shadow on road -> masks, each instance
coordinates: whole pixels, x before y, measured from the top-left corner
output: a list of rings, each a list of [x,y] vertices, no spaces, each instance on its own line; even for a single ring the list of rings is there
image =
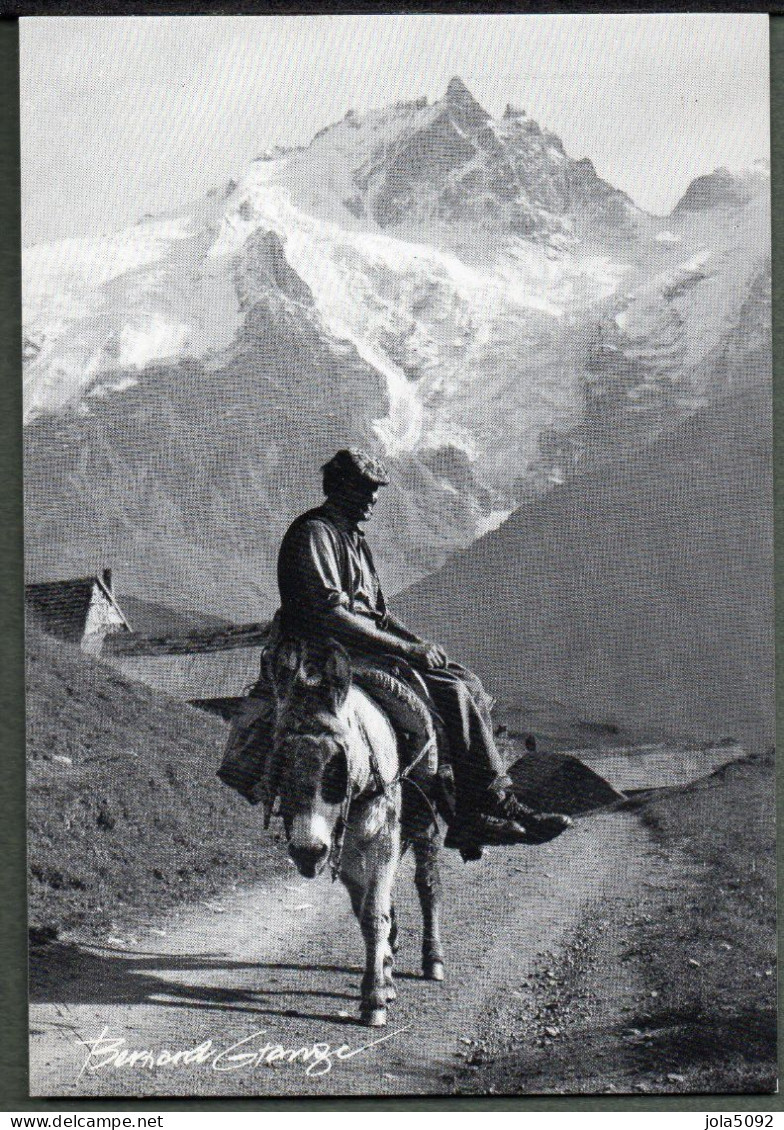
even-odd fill
[[[456,1094],[484,1094],[490,1086],[497,1094],[597,1094],[608,1093],[631,1094],[647,1089],[663,1093],[702,1092],[691,1082],[702,1068],[717,1073],[724,1093],[759,1093],[776,1089],[775,1073],[767,1068],[776,1061],[776,1011],[741,1011],[724,1017],[685,1008],[630,1015],[621,1023],[582,1023],[556,1040],[542,1041],[530,1028],[511,1050],[497,1056],[483,1049],[474,1049],[464,1065],[456,1067],[452,1084]],[[738,1056],[751,1065],[751,1075],[738,1071]]]
[[[359,998],[358,983],[356,992],[323,988],[304,989],[291,985],[277,986],[275,973],[322,973],[361,977],[361,968],[348,966],[245,962],[210,953],[189,955],[114,950],[61,943],[55,943],[31,952],[29,995],[31,1004],[98,1005],[132,1005],[147,1004],[192,1009],[241,1012],[264,1016],[295,1018],[341,1025],[359,1023],[355,1017],[291,1007],[274,1007],[274,998],[311,998],[356,1003]],[[209,983],[212,978],[233,970],[240,974],[255,971],[258,975],[258,988],[217,986]],[[178,976],[192,971],[198,975],[191,979]]]
[[[775,1059],[777,1028],[776,1010],[769,1009],[757,1012],[739,1010],[728,1016],[706,1015],[690,1010],[668,1010],[639,1023],[651,1057],[666,1063],[677,1062],[687,1067],[699,1063],[717,1064],[740,1051],[747,1060],[769,1063]]]

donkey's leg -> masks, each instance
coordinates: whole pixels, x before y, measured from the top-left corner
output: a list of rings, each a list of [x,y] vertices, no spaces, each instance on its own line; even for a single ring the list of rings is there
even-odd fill
[[[391,921],[389,937],[389,947],[392,955],[397,954],[399,947],[399,931],[395,906],[392,902],[390,910]]]
[[[395,906],[390,904],[390,924],[383,963],[387,997],[388,1001],[396,1000],[397,996],[393,978],[394,962],[395,955],[398,950],[398,931]]]
[[[384,978],[387,1001],[397,1000],[397,992],[395,987],[393,974],[395,955],[398,950],[398,931],[395,907],[391,902],[390,909],[389,928],[383,961]]]
[[[361,1021],[369,1026],[384,1026],[387,1020],[387,1002],[395,995],[391,985],[391,954],[389,943],[391,920],[391,891],[398,860],[398,848],[395,831],[386,827],[371,841],[361,845],[361,857],[353,852],[346,854],[341,876],[349,890],[360,924],[366,948],[366,964],[361,986]]]
[[[440,934],[442,895],[442,888],[438,864],[439,834],[437,829],[429,828],[419,831],[413,839],[413,849],[415,857],[415,882],[420,902],[424,925],[422,955],[422,967],[425,978],[440,981],[444,979],[444,953]]]
[[[358,921],[362,926],[365,902],[366,890],[364,883],[353,876],[348,868],[344,864],[340,876],[350,895],[353,910]],[[389,937],[383,959],[383,969],[386,1001],[396,1000],[397,994],[393,982],[393,950],[390,942],[395,926],[394,907],[390,907],[390,926]]]
[[[361,1020],[372,1027],[386,1024],[386,1004],[397,996],[392,981],[392,970],[393,960],[389,942],[391,926],[391,894],[397,862],[397,854],[390,844],[379,842],[386,838],[383,833],[373,843],[372,851],[376,858],[370,870],[364,901],[361,925],[366,947],[366,968],[362,983]]]

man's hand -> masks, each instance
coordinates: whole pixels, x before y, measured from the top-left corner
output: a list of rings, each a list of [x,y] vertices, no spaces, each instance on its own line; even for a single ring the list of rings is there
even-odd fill
[[[422,666],[428,669],[445,668],[449,661],[447,656],[443,649],[437,645],[426,641],[419,641],[411,644],[408,650],[408,657],[413,664]]]

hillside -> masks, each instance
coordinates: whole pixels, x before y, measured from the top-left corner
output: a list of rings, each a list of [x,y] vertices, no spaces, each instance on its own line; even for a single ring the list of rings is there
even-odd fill
[[[449,561],[443,568],[396,599],[396,609],[414,626],[444,643],[453,655],[473,665],[496,694],[516,705],[545,700],[559,709],[593,721],[688,738],[771,740],[773,721],[773,626],[770,404],[768,391],[761,388],[735,397],[670,428],[649,446],[613,458],[517,511],[504,525]]]
[[[220,720],[157,694],[141,684],[132,684],[76,649],[31,631],[27,639],[27,755],[29,922],[33,931],[55,931],[77,927],[103,936],[124,919],[150,918],[180,901],[205,898],[236,882],[249,882],[278,871],[284,862],[263,828],[261,814],[221,785],[215,776],[227,730]]]
[[[166,605],[132,596],[120,595],[118,601],[133,631],[139,635],[152,636],[175,634],[182,634],[198,629],[220,629],[228,626],[228,621],[196,611],[186,609],[176,610]]]
[[[775,760],[772,749],[642,803],[637,811],[653,840],[637,863],[632,884],[624,884],[623,864],[603,899],[593,901],[557,959],[550,950],[540,955],[537,969],[491,1018],[456,1081],[457,1093],[548,1093],[751,1094],[775,1092],[777,1083],[776,965]],[[589,849],[592,868],[598,865],[603,846],[595,842]],[[605,845],[620,833],[607,827]],[[635,838],[645,840],[642,826]]]

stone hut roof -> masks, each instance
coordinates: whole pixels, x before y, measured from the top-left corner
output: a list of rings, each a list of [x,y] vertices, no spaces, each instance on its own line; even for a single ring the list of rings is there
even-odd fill
[[[25,603],[28,612],[44,631],[74,642],[80,642],[85,632],[87,616],[96,586],[104,597],[113,605],[130,633],[130,625],[118,604],[108,583],[101,576],[94,576],[29,584],[25,586]]]

